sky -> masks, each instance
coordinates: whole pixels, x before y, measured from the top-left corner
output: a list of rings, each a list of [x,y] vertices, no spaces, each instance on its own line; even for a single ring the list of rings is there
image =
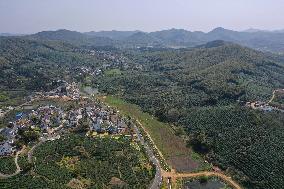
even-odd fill
[[[0,33],[19,33],[26,34],[49,30],[66,29],[84,32],[90,31],[113,30],[128,30],[155,31],[174,28],[190,30],[191,31],[203,31],[207,32],[217,27],[222,27],[238,31],[250,28],[254,28],[270,30],[284,29],[284,0],[0,0]]]

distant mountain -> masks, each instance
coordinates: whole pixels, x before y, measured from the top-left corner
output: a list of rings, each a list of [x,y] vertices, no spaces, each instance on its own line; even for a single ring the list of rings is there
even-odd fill
[[[253,48],[257,50],[274,52],[279,53],[284,53],[284,32],[278,31],[271,32],[252,29],[240,32],[226,29],[221,27],[218,27],[207,33],[198,31],[194,32],[181,29],[174,29],[151,32],[150,33],[137,31],[110,31],[92,32],[82,33],[74,31],[65,30],[49,31],[45,31],[27,36],[27,38],[49,40],[59,40],[82,46],[102,46],[125,47],[127,48],[141,46],[148,46],[177,48],[184,47],[192,47],[204,44],[211,41],[221,40],[236,43],[245,46]]]
[[[172,46],[194,46],[199,44],[203,42],[202,38],[201,38],[203,34],[202,32],[191,32],[186,30],[180,29],[169,29],[171,30],[166,30],[154,32],[151,32],[150,35],[164,42],[164,44]]]
[[[249,28],[249,29],[243,31],[243,32],[252,33],[259,32],[274,33],[284,33],[284,29],[280,30],[262,30],[253,28]]]
[[[139,33],[134,33],[134,34],[124,39],[123,41],[129,44],[138,45],[136,46],[143,45],[147,45],[145,46],[161,44],[162,46],[163,42],[157,38],[155,38],[155,37],[148,34],[149,33],[141,32],[137,32]]]
[[[284,29],[280,30],[275,30],[272,32],[277,33],[284,33]]]
[[[191,47],[203,44],[211,41],[220,40],[231,42],[250,47],[258,50],[276,52],[284,52],[284,33],[278,32],[277,33],[273,32],[258,31],[256,32],[241,32],[225,29],[221,27],[218,27],[207,33],[201,32],[192,32],[184,30],[178,30],[174,29],[155,32],[150,33],[150,35],[161,40],[164,45],[168,46],[175,45],[179,45],[187,47]]]
[[[6,33],[0,33],[0,36],[23,36],[25,34],[20,34]]]
[[[271,32],[267,30],[262,30],[253,28],[249,28],[249,29],[242,31],[245,32],[249,33],[262,32]]]
[[[110,31],[102,31],[96,32],[94,31],[83,33],[86,34],[90,36],[103,37],[107,37],[111,39],[117,40],[121,40],[126,38],[136,33],[141,32],[139,31],[119,31],[114,30]]]
[[[226,45],[232,44],[232,43],[220,40],[214,40],[216,41],[212,41],[202,45],[196,46],[196,48],[209,48],[218,47]]]
[[[85,35],[79,32],[66,30],[64,29],[60,29],[62,30],[52,31],[44,31],[37,33],[33,35],[31,37],[38,38],[46,40],[78,40],[85,39],[86,37]]]
[[[100,46],[110,46],[114,45],[114,44],[113,40],[109,38],[103,37],[90,36],[79,32],[66,30],[64,29],[60,29],[62,30],[52,31],[44,31],[31,35],[27,36],[28,38],[44,40],[50,40],[65,41],[73,44],[80,45]]]
[[[209,32],[204,35],[204,39],[205,37],[206,41],[219,40],[231,41],[235,41],[242,38],[242,33],[240,32],[235,31],[222,28],[223,27],[218,27]]]

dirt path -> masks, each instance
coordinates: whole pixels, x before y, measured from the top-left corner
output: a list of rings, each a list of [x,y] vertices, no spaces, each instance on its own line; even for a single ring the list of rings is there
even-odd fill
[[[165,178],[171,178],[172,180],[176,180],[178,178],[194,178],[202,176],[209,176],[207,177],[213,176],[217,177],[221,179],[227,183],[228,184],[235,189],[242,189],[242,187],[237,183],[230,178],[232,177],[229,177],[222,173],[216,172],[209,172],[207,171],[195,173],[182,173],[164,172],[163,170],[162,176]]]
[[[231,179],[232,178],[227,176],[223,173],[219,172],[213,172],[205,171],[194,173],[176,173],[174,169],[173,168],[171,172],[168,172],[164,170],[160,167],[161,175],[164,179],[171,178],[172,181],[174,185],[177,178],[194,178],[202,176],[209,176],[207,177],[213,176],[217,177],[221,179],[229,185],[235,189],[242,189],[242,187],[237,183]],[[139,120],[136,120],[137,122],[146,134],[147,136],[150,140],[153,146],[157,151],[162,159],[166,161],[163,155],[159,149],[155,144],[151,136],[147,130]]]
[[[194,178],[202,176],[215,176],[221,179],[231,186],[235,189],[241,189],[243,188],[229,177],[222,173],[216,172],[209,172],[207,171],[195,173],[175,173],[174,170],[171,172],[167,172],[163,170],[162,171],[162,177],[164,178],[168,178],[170,177],[175,183],[176,178]],[[156,148],[160,156],[165,160],[165,159],[159,149],[155,144],[151,137],[151,136],[143,126],[141,122],[138,119],[137,122],[140,125],[147,135],[152,142],[154,147]]]
[[[278,90],[274,90],[272,94],[272,96],[270,100],[269,99],[268,104],[272,102],[273,101],[275,97],[275,93],[279,91]]]
[[[4,174],[0,173],[0,178],[9,178],[14,176],[20,173],[21,171],[21,169],[18,163],[18,157],[25,149],[25,147],[24,147],[19,151],[17,152],[14,160],[16,167],[16,171],[14,173],[10,174]]]
[[[162,177],[165,178],[172,178],[174,182],[176,179],[177,178],[194,178],[202,176],[215,176],[221,179],[231,186],[235,189],[241,189],[243,188],[229,177],[222,173],[216,172],[209,172],[207,171],[195,173],[175,173],[174,171],[172,172],[167,172],[163,170],[162,171]],[[147,131],[143,126],[139,120],[137,120],[138,123],[142,128],[148,136],[151,141],[152,141],[153,145],[157,150],[160,156],[165,160],[165,159],[162,154],[157,147],[152,139],[150,135]]]
[[[28,161],[29,163],[33,163],[32,156],[33,158],[33,153],[36,148],[46,141],[47,140],[43,140],[41,141],[36,144],[29,150],[28,155]]]

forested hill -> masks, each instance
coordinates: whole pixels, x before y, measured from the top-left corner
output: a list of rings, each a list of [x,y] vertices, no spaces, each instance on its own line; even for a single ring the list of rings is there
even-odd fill
[[[172,123],[184,127],[190,143],[196,151],[201,150],[205,157],[221,168],[230,172],[248,189],[268,189],[281,188],[284,184],[283,174],[284,170],[283,164],[284,150],[283,140],[284,136],[283,113],[272,112],[266,113],[242,107],[243,102],[258,100],[268,100],[275,89],[284,88],[284,58],[276,55],[264,53],[234,44],[218,40],[194,48],[174,49],[144,47],[138,48],[119,48],[121,49],[100,47],[99,53],[95,50],[90,51],[84,48],[91,48],[97,44],[93,39],[102,39],[102,47],[109,42],[100,37],[92,37],[77,32],[63,31],[54,32],[44,32],[30,36],[18,37],[0,37],[0,104],[10,105],[10,99],[15,99],[15,95],[26,96],[33,91],[48,90],[54,87],[52,81],[68,77],[72,79],[76,78],[76,67],[88,66],[94,70],[104,64],[103,74],[90,77],[89,75],[82,79],[82,83],[88,77],[88,83],[100,88],[102,92],[115,95],[140,106],[163,121]],[[156,43],[162,40],[144,33],[129,34],[126,44],[119,42],[119,44],[136,46],[135,39],[144,38],[140,42],[148,45],[154,37]],[[120,64],[121,61],[127,66],[116,66],[107,68],[107,66]],[[21,95],[17,92],[26,93]]]
[[[62,30],[52,31],[44,31],[31,35],[26,36],[26,38],[38,40],[52,40],[63,41],[74,44],[74,45],[85,46],[111,46],[115,45],[115,41],[107,37],[101,37],[93,36],[74,31],[64,30],[66,29],[60,29]]]
[[[218,27],[207,33],[198,31],[193,32],[181,29],[174,29],[151,32],[150,33],[138,31],[113,31],[91,32],[82,33],[63,29],[55,31],[45,31],[26,36],[28,38],[44,40],[62,40],[74,44],[82,46],[113,46],[121,48],[145,47],[150,46],[168,48],[183,48],[194,47],[215,40],[222,40],[235,43],[262,51],[268,51],[283,54],[284,52],[284,32],[268,32],[264,31],[250,32],[239,32]]]
[[[99,83],[101,90],[109,94],[117,95],[130,102],[137,104],[163,121],[183,127],[188,138],[188,143],[193,149],[202,154],[211,162],[230,174],[247,189],[269,189],[282,188],[284,184],[283,167],[284,146],[283,142],[284,134],[284,114],[279,112],[264,112],[250,109],[243,106],[246,101],[261,100],[267,101],[271,97],[273,90],[284,87],[284,64],[281,58],[236,45],[219,41],[215,41],[195,49],[165,50],[158,50],[144,49],[128,52],[128,56],[132,57],[133,61],[143,65],[140,71],[125,71],[121,73],[102,77]]]
[[[284,88],[284,65],[281,60],[274,56],[265,54],[251,49],[228,43],[221,43],[210,48],[210,44],[205,45],[205,47],[193,49],[169,50],[154,51],[150,50],[132,52],[133,62],[139,62],[143,67],[143,71],[132,71],[119,76],[109,78],[105,78],[102,88],[106,91],[114,94],[121,93],[126,98],[131,101],[139,104],[146,109],[156,113],[165,113],[171,109],[189,108],[195,106],[214,106],[220,104],[227,104],[234,103],[238,100],[244,101],[255,100],[263,100],[268,99],[275,88]]]
[[[0,37],[0,90],[1,88],[0,97],[0,104],[5,102],[7,104],[17,104],[17,102],[11,102],[6,99],[22,99],[22,97],[30,95],[31,91],[49,90],[54,87],[51,82],[69,75],[70,75],[71,68],[78,66],[87,65],[95,66],[101,61],[94,55],[89,55],[77,47],[65,42],[56,41],[32,40],[25,37]]]

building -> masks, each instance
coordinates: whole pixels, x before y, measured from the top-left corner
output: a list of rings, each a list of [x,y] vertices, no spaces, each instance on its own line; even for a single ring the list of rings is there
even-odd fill
[[[6,142],[0,145],[0,156],[3,156],[12,154],[14,152],[14,148],[7,142]]]

